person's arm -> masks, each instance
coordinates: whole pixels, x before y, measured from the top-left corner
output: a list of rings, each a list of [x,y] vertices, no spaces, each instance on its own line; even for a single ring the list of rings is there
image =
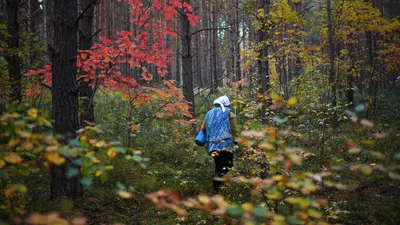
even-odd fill
[[[236,117],[234,113],[232,112],[230,112],[230,121],[232,136],[232,137],[235,141],[237,137],[237,129],[235,117]]]
[[[206,123],[205,118],[201,126],[201,130],[206,131]]]

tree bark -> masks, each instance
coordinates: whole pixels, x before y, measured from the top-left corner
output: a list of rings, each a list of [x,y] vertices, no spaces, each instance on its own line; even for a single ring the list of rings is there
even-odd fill
[[[213,81],[215,82],[213,90],[215,91],[218,89],[216,88],[221,86],[219,81],[218,80],[218,75],[217,58],[216,54],[217,50],[217,41],[218,37],[217,32],[218,32],[216,28],[216,12],[215,14],[216,1],[214,0],[215,1],[211,1],[211,29],[212,27],[211,34],[211,49],[212,55],[211,53],[212,61],[212,66],[211,64],[212,69],[212,73]]]
[[[76,20],[77,12],[77,0],[55,0],[54,21],[54,43],[52,55],[52,117],[55,122],[54,129],[55,133],[64,135],[66,139],[74,138],[79,127],[78,108],[78,85],[76,77],[77,70],[76,63],[78,44],[77,36],[78,24]],[[80,168],[72,163],[72,159],[67,159],[67,162],[61,165],[53,167],[52,172],[50,192],[51,198],[62,196],[74,198],[81,197],[83,192],[80,182],[80,173],[73,177],[68,177],[67,172],[72,168],[77,168],[80,172]]]
[[[259,85],[260,85],[259,92],[263,97],[260,100],[262,104],[261,112],[260,113],[261,121],[264,125],[267,123],[266,112],[266,106],[267,102],[265,101],[265,97],[269,88],[269,71],[268,48],[268,44],[265,42],[269,39],[268,31],[263,30],[267,28],[263,25],[260,29],[256,31],[257,35],[257,41],[261,46],[259,58],[257,61],[257,74]],[[258,9],[264,9],[264,19],[260,22],[264,24],[265,22],[265,18],[269,15],[270,0],[258,0]]]
[[[192,103],[190,110],[193,117],[195,117],[194,93],[193,88],[193,84],[192,61],[191,42],[190,25],[188,19],[185,13],[181,10],[180,23],[180,27],[181,45],[182,64],[183,72],[182,76],[183,84],[183,94],[185,98],[188,102]],[[190,0],[183,1],[190,4]]]
[[[22,99],[21,72],[21,60],[18,54],[12,53],[14,51],[17,51],[19,47],[19,36],[20,30],[18,18],[18,12],[19,8],[20,0],[7,0],[6,3],[7,28],[8,36],[6,39],[8,49],[13,51],[7,52],[5,56],[8,66],[9,79],[11,90],[9,97],[11,102],[16,102],[21,103]]]
[[[182,59],[180,51],[181,49],[181,42],[179,37],[177,38],[176,39],[176,80],[178,85],[182,85],[182,81],[181,77],[182,73],[182,64],[181,66]],[[179,31],[180,29],[180,21],[178,21],[176,25],[176,30]]]
[[[328,33],[328,52],[330,65],[329,66],[329,80],[331,87],[331,97],[332,107],[334,107],[334,111],[332,119],[332,127],[335,131],[338,127],[338,121],[337,100],[337,79],[335,71],[335,47],[333,37],[334,36],[333,32],[332,11],[331,4],[331,0],[327,0],[327,11]]]
[[[97,0],[81,0],[81,10],[88,9],[83,16],[80,21],[79,42],[79,50],[89,50],[92,46],[93,21],[94,3]],[[94,123],[94,107],[93,96],[95,93],[92,86],[87,85],[89,84],[81,79],[79,89],[80,96],[82,103],[82,108],[80,118],[80,125],[83,126],[87,125],[86,121],[90,123]]]

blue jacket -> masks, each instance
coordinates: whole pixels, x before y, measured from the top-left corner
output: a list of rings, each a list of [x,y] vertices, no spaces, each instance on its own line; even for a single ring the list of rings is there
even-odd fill
[[[206,133],[207,149],[209,153],[218,150],[222,150],[233,147],[234,145],[230,123],[230,110],[227,106],[225,112],[222,112],[222,107],[215,107],[207,112],[205,120],[206,120]]]

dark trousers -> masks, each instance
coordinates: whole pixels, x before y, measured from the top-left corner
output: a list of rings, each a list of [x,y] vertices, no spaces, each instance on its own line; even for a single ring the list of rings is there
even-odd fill
[[[233,155],[231,152],[225,151],[220,151],[218,156],[216,156],[214,157],[215,167],[215,172],[214,177],[221,177],[230,171],[230,170],[233,166]],[[218,191],[219,187],[221,186],[223,182],[221,181],[219,181],[213,180],[213,185],[215,190]]]

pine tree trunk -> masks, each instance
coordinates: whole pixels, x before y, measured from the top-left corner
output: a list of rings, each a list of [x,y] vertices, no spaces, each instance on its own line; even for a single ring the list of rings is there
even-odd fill
[[[235,53],[234,58],[235,66],[234,64],[235,69],[235,73],[236,77],[235,76],[235,81],[238,81],[242,79],[241,71],[240,58],[240,47],[239,38],[240,34],[239,27],[240,29],[239,12],[239,0],[236,0],[235,5],[236,10],[235,11],[235,34],[236,34],[234,38],[235,46]],[[243,37],[244,35],[244,30],[243,32]],[[242,38],[242,42],[243,44],[243,40]]]
[[[269,38],[268,31],[262,31],[265,27],[264,25],[262,29],[257,30],[257,43],[263,43],[260,50],[260,58],[257,62],[257,66],[258,70],[257,72],[259,85],[260,85],[259,92],[262,96],[266,95],[269,88],[269,62],[267,57],[268,55],[268,46],[265,42]],[[258,9],[264,9],[264,18],[268,17],[269,11],[269,7],[270,3],[269,0],[258,0]],[[266,103],[265,98],[261,98],[262,108],[260,113],[262,123],[265,124],[267,123],[266,112]],[[264,23],[264,20],[261,21]]]
[[[328,52],[330,65],[329,66],[329,82],[331,86],[331,95],[332,107],[334,107],[334,111],[332,119],[332,128],[336,130],[338,127],[338,121],[337,100],[337,89],[336,91],[337,83],[337,79],[335,71],[335,47],[333,37],[333,28],[332,15],[331,0],[327,0],[327,11],[328,33]]]
[[[211,29],[208,32],[208,54],[208,60],[207,60],[209,63],[208,70],[207,74],[209,74],[209,76],[208,80],[210,81],[210,86],[211,84],[212,86],[214,82],[213,69],[212,70],[213,66],[212,48],[212,44],[213,34]],[[213,28],[212,27],[212,17],[211,15],[212,1],[208,1],[208,11],[207,9],[208,15],[208,23],[207,28]],[[211,90],[209,91],[213,91],[213,87],[211,86]]]
[[[177,37],[176,40],[176,80],[178,85],[182,85],[182,81],[181,77],[182,73],[181,64],[181,45],[181,41],[179,37]],[[180,21],[178,21],[176,25],[176,30],[179,31],[180,29]]]
[[[92,44],[92,34],[94,5],[93,3],[97,0],[80,0],[80,3],[82,10],[88,8],[85,14],[80,21],[79,42],[79,50],[87,50],[91,48]],[[88,83],[81,80],[79,84],[79,89],[80,97],[82,102],[82,106],[80,118],[80,126],[86,126],[86,121],[90,123],[94,123],[94,104],[93,99],[95,94],[92,87],[88,85]]]
[[[78,26],[76,21],[77,11],[77,0],[55,0],[54,31],[54,42],[52,58],[52,117],[55,122],[54,129],[55,133],[64,135],[67,140],[76,136],[76,132],[79,128],[78,107],[78,85],[76,77],[77,70],[76,63],[78,44],[77,36]],[[80,171],[80,168],[72,163],[72,159],[67,159],[67,162],[59,166],[54,166],[52,170],[51,184],[50,191],[51,198],[62,196],[74,198],[80,197],[83,191],[80,182],[80,173],[73,177],[67,177],[68,169],[75,168]]]
[[[20,0],[6,0],[6,11],[7,21],[6,19],[8,36],[6,40],[9,50],[18,50],[19,46],[19,35],[20,30],[18,18],[18,12],[19,8]],[[18,54],[11,53],[11,51],[5,56],[8,66],[9,79],[11,90],[9,97],[11,102],[22,102],[21,77],[21,60]]]
[[[28,24],[28,31],[35,36],[38,34],[36,34],[37,28],[37,23],[38,5],[38,0],[28,0],[28,13],[29,17]],[[40,56],[36,52],[34,53],[29,55],[29,67],[33,67],[33,66],[35,62]]]
[[[183,74],[182,78],[183,82],[183,94],[186,100],[192,103],[190,110],[193,117],[195,117],[194,93],[193,88],[193,82],[192,63],[191,42],[190,29],[190,25],[187,17],[185,13],[181,12],[180,21],[180,27],[181,45],[182,62]],[[190,0],[183,1],[190,4]]]
[[[215,83],[214,87],[214,91],[215,91],[218,89],[216,88],[221,86],[219,81],[218,80],[218,75],[217,58],[217,54],[216,56],[217,50],[217,41],[218,37],[216,27],[216,22],[217,24],[216,17],[215,9],[216,5],[216,1],[214,0],[211,4],[211,29],[212,27],[211,34],[212,40],[211,44],[211,48],[212,56],[211,54],[212,60],[212,66],[211,64],[212,70],[212,74],[213,80]]]

